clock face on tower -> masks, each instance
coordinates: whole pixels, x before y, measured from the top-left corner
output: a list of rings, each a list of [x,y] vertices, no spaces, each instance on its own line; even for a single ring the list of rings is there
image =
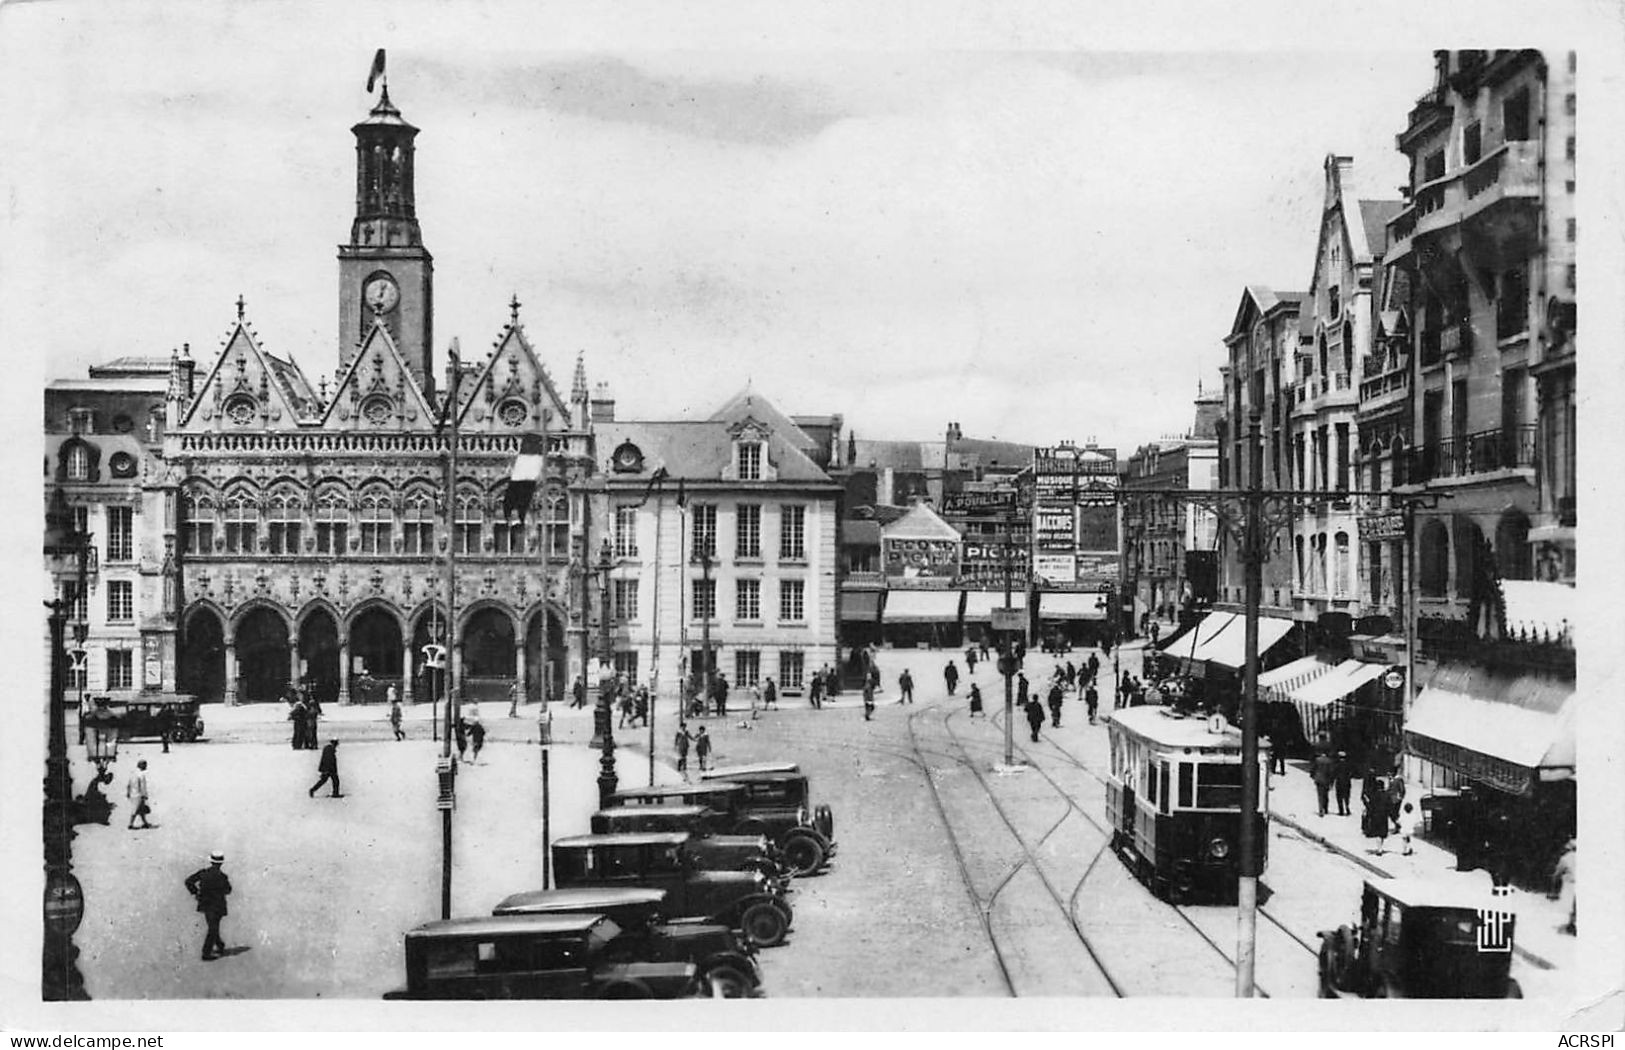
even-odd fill
[[[380,314],[392,311],[399,302],[399,290],[393,278],[383,272],[370,277],[366,282],[363,291],[363,298],[366,305]]]

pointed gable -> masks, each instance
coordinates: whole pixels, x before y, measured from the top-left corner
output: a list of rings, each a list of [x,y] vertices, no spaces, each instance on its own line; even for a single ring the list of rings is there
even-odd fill
[[[915,503],[902,517],[884,527],[881,534],[885,540],[939,540],[958,541],[961,537],[959,532],[940,517],[926,503]]]
[[[548,429],[556,431],[571,428],[571,421],[567,406],[517,322],[505,326],[492,354],[472,381],[461,383],[459,429],[467,431],[501,433],[534,432],[543,429],[542,412],[549,413]]]
[[[800,450],[810,453],[818,450],[818,443],[784,414],[766,398],[748,387],[731,398],[710,416],[710,420],[735,423],[748,417],[753,418],[766,426],[786,443]]]
[[[261,348],[240,313],[222,349],[180,425],[182,431],[291,431],[315,416],[319,407],[296,364],[273,357]]]
[[[321,427],[328,430],[377,432],[420,431],[434,427],[435,415],[385,326],[376,320],[360,348],[342,372],[333,392]]]

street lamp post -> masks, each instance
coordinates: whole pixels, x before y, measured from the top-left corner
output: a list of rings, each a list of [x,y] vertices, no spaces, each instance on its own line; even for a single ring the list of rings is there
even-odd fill
[[[716,596],[710,585],[710,573],[713,562],[713,555],[709,542],[701,547],[697,555],[701,565],[703,586],[709,593],[709,604],[701,621],[704,683],[702,700],[704,704],[709,705],[712,694],[714,674],[714,660],[710,637],[710,622],[715,612]]]
[[[613,567],[612,553],[607,536],[601,545],[598,562],[595,568],[600,580],[600,620],[599,643],[600,678],[599,698],[594,713],[596,735],[601,745],[600,772],[597,779],[599,794],[600,808],[606,808],[618,784],[614,755],[613,723],[611,707],[616,682],[611,671],[613,663],[612,611],[610,601],[610,572]]]

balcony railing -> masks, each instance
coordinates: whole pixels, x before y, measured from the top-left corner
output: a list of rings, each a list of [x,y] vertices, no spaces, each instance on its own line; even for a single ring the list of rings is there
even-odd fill
[[[1488,190],[1498,190],[1498,196],[1538,194],[1539,162],[1538,144],[1533,141],[1513,141],[1504,144],[1481,159],[1461,175],[1466,198],[1475,205],[1491,202],[1487,199],[1481,202],[1477,199]]]
[[[1414,204],[1400,211],[1389,223],[1389,237],[1390,241],[1397,244],[1411,237],[1416,227],[1417,212]]]
[[[1435,479],[1466,476],[1500,470],[1534,467],[1536,460],[1536,428],[1532,424],[1519,427],[1484,431],[1468,435],[1463,439],[1450,438],[1410,451],[1408,476],[1409,481],[1422,482]]]
[[[1362,402],[1370,401],[1394,392],[1406,390],[1409,385],[1408,371],[1396,370],[1361,382],[1359,396]]]

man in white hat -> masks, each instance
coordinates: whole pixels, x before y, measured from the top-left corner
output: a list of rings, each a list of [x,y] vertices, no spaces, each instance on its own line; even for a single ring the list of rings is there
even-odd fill
[[[205,916],[207,927],[201,958],[205,961],[212,961],[224,954],[226,948],[220,933],[220,922],[227,914],[227,897],[232,891],[230,881],[223,871],[224,853],[216,850],[210,856],[210,866],[196,871],[185,880],[186,889],[197,899],[197,910]]]

